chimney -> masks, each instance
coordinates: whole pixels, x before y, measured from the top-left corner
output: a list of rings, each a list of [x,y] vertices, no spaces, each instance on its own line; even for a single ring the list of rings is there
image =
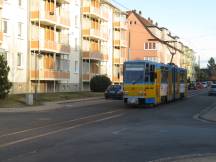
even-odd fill
[[[141,16],[142,15],[142,11],[139,11],[139,15]]]
[[[156,21],[155,26],[158,27],[158,23]]]

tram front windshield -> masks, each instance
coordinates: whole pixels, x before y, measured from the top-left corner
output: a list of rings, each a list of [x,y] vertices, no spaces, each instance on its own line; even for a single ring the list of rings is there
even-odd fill
[[[126,83],[130,83],[134,84],[143,82],[144,80],[144,65],[128,64],[126,64],[124,78],[124,82]]]

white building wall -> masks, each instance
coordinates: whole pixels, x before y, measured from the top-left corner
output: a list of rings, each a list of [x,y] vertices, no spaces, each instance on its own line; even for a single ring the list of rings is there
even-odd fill
[[[113,10],[110,6],[109,8],[109,12],[108,27],[108,59],[109,57],[107,64],[107,70],[108,68],[107,73],[108,77],[112,80],[113,74],[113,51],[114,53],[113,48]]]
[[[72,49],[71,51],[70,58],[70,83],[71,83],[76,87],[73,87],[78,89],[76,90],[79,90],[80,82],[80,75],[81,71],[80,66],[80,59],[81,41],[81,23],[80,19],[81,13],[80,14],[81,1],[79,0],[72,0],[70,6],[70,19],[71,25],[69,33],[69,43]]]
[[[22,0],[22,4],[23,5],[19,6],[18,1],[10,0],[12,1],[4,1],[2,10],[1,17],[4,22],[5,19],[8,23],[7,24],[7,33],[4,33],[3,40],[3,44],[2,42],[1,48],[7,52],[7,60],[10,68],[9,79],[13,84],[12,93],[21,93],[27,91],[27,56],[28,52],[27,35],[27,21],[28,23],[27,14],[27,2],[26,0]],[[21,36],[18,35],[18,23],[22,24]],[[21,62],[20,67],[18,64],[18,53],[21,53]],[[4,26],[2,22],[2,27]]]

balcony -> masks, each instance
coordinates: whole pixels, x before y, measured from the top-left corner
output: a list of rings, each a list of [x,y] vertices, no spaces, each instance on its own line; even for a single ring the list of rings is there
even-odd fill
[[[71,0],[57,0],[55,1],[61,4],[65,3],[70,4],[71,2]]]
[[[120,57],[114,57],[113,63],[116,64],[123,64],[124,62],[124,58]]]
[[[117,83],[123,83],[123,76],[117,77],[118,76],[113,76],[112,78],[112,82]]]
[[[61,28],[61,27],[65,28],[69,28],[70,26],[69,12],[68,14],[67,11],[64,15],[63,13],[62,16],[58,16],[57,18],[57,22],[58,26],[56,26]]]
[[[39,50],[48,52],[59,53],[70,54],[71,50],[70,46],[68,45],[70,44],[65,44],[57,43],[53,41],[47,40],[48,41],[42,40],[41,39],[40,44],[38,40],[32,40],[31,43],[31,50]]]
[[[101,15],[100,8],[98,8],[94,6],[91,5],[91,6],[82,7],[82,14],[86,15],[90,15],[92,17],[97,18],[101,18]]]
[[[83,36],[83,37],[87,37],[95,39],[103,39],[101,37],[101,33],[99,29],[84,29],[82,30]]]
[[[34,10],[36,11],[31,11],[30,15],[31,19],[31,21],[36,21],[37,23],[40,19],[40,23],[44,24],[45,25],[51,25],[56,24],[57,20],[57,17],[54,13],[54,12],[42,11]]]
[[[3,6],[4,0],[0,0],[0,9],[4,7]]]
[[[70,54],[71,53],[71,49],[69,43],[68,45],[64,44],[62,44],[58,43],[57,47],[57,51],[55,52],[60,53],[65,53]]]
[[[108,54],[102,54],[102,58],[101,61],[108,61],[109,59],[109,58]]]
[[[82,80],[85,81],[89,82],[91,79],[92,78],[97,75],[101,75],[98,73],[87,73],[82,75]]]
[[[113,45],[116,47],[120,47],[127,48],[127,46],[128,42],[125,40],[121,40],[117,39],[113,41]]]
[[[83,52],[83,57],[81,58],[86,59],[101,61],[102,57],[102,55],[100,51],[85,51],[87,52]]]
[[[32,70],[31,71],[31,80],[68,80],[70,77],[70,73],[67,71],[60,71],[49,69],[45,69],[43,70],[38,71]]]
[[[127,26],[126,22],[122,22],[118,21],[119,22],[114,22],[113,25],[113,27],[117,29],[128,30],[128,26]]]
[[[31,49],[34,50],[39,50],[39,49],[43,51],[52,52],[56,52],[57,50],[57,46],[56,42],[48,40],[47,41],[43,40],[40,41],[40,42],[37,40],[32,40],[31,43]]]
[[[3,32],[0,32],[0,43],[4,42],[3,41]]]
[[[108,33],[106,32],[102,32],[101,35],[101,39],[104,41],[108,41]]]

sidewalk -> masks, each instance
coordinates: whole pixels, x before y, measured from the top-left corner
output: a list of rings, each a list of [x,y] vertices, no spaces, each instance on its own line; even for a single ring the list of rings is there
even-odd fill
[[[215,162],[216,160],[216,154],[210,153],[206,153],[208,154],[202,154],[186,155],[174,157],[163,158],[158,160],[152,161],[150,162]]]
[[[203,113],[200,114],[199,118],[212,122],[216,122],[216,105],[210,109],[205,113],[201,114]]]
[[[181,159],[172,161],[173,162],[215,162],[216,160],[216,155],[210,155],[206,156],[200,156],[196,157],[186,158]]]
[[[0,108],[0,113],[18,112],[35,112],[46,111],[58,109],[62,107],[62,104],[71,103],[86,101],[90,101],[103,99],[105,97],[88,97],[90,98],[77,99],[67,100],[55,102],[47,102],[42,105],[38,106],[21,107],[19,108],[20,107],[14,108]]]

